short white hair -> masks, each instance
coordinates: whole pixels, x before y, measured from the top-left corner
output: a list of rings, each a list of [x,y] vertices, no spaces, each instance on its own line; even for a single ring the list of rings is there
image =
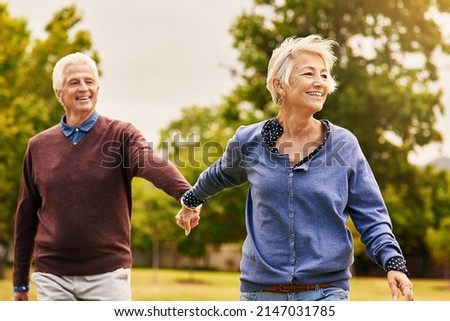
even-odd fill
[[[325,39],[318,35],[311,35],[303,38],[299,37],[291,37],[284,40],[274,51],[268,65],[268,73],[266,81],[266,87],[271,94],[273,100],[277,106],[280,98],[273,85],[273,79],[278,78],[284,83],[288,83],[290,75],[292,71],[292,62],[296,53],[300,52],[316,54],[321,57],[330,76],[327,81],[329,93],[331,93],[337,89],[337,82],[331,74],[331,71],[337,59],[333,51],[333,46],[338,46],[337,42],[331,39]]]
[[[99,74],[98,69],[96,63],[89,55],[79,52],[75,52],[65,56],[58,61],[55,65],[53,69],[52,79],[54,91],[62,89],[63,83],[64,85],[65,77],[64,72],[68,65],[87,65],[92,71],[94,77],[97,83],[99,79]]]

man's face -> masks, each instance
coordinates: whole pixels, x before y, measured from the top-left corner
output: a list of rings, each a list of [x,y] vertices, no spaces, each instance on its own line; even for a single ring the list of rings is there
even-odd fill
[[[74,116],[75,117],[81,117],[85,115],[90,115],[94,110],[96,105],[99,87],[91,69],[85,64],[69,64],[64,71],[65,79],[61,90],[57,90],[56,94],[58,99],[63,106],[68,117]]]

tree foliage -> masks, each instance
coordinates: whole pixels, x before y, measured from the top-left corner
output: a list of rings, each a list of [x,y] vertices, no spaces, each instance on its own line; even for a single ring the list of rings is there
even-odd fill
[[[6,246],[11,240],[13,233],[13,223],[20,182],[23,155],[29,138],[35,134],[57,123],[63,114],[63,110],[53,94],[51,75],[53,66],[60,57],[75,51],[81,51],[91,54],[98,62],[98,55],[92,48],[92,42],[89,33],[84,30],[75,30],[76,25],[81,21],[81,17],[74,6],[66,7],[55,13],[52,19],[46,26],[46,35],[44,39],[33,39],[25,19],[13,17],[9,14],[7,4],[0,3],[0,39],[2,44],[0,48],[0,197],[0,245]],[[6,258],[1,258],[0,267],[4,264]]]
[[[179,204],[171,199],[162,191],[153,186],[150,182],[140,178],[133,179],[133,206],[132,229],[132,245],[134,248],[147,249],[155,242],[168,242],[172,241],[176,233],[183,234],[179,228],[174,223],[174,219],[175,215],[179,209]]]
[[[436,261],[443,264],[444,276],[449,279],[450,277],[450,226],[450,216],[442,220],[440,226],[436,229],[430,227],[427,231],[426,240],[431,253],[432,258]]]
[[[233,129],[226,123],[226,119],[220,115],[219,110],[211,108],[193,106],[182,111],[181,118],[172,122],[167,128],[161,131],[162,148],[167,156],[181,171],[191,184],[195,182],[200,173],[220,157],[224,151],[227,141],[233,133]],[[220,244],[230,242],[240,242],[245,234],[245,228],[243,220],[245,193],[246,195],[245,185],[232,190],[224,191],[207,202],[201,214],[201,223],[188,237],[177,240],[176,247],[181,253],[196,257],[204,256],[207,244]]]

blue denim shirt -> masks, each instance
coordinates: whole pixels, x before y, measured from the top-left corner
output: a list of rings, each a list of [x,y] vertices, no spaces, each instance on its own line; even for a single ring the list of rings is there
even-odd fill
[[[83,123],[80,126],[76,127],[70,126],[65,122],[66,120],[66,115],[62,116],[60,123],[63,134],[67,137],[75,144],[77,144],[84,136],[95,124],[99,116],[98,112],[94,110],[94,113]]]
[[[192,190],[196,198],[205,200],[225,189],[249,182],[245,216],[247,233],[242,249],[241,272],[241,292],[257,291],[274,284],[304,284],[327,283],[350,290],[350,267],[354,261],[352,235],[346,225],[350,216],[360,233],[367,252],[374,262],[384,268],[393,257],[404,258],[400,247],[392,232],[391,221],[376,180],[355,136],[350,131],[329,122],[329,134],[323,146],[317,150],[313,156],[292,167],[288,155],[273,152],[262,137],[264,122],[240,127],[229,141],[222,157],[201,174]]]

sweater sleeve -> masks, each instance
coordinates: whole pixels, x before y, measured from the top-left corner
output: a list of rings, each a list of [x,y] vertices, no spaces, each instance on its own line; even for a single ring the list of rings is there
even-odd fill
[[[245,144],[241,144],[239,137],[239,128],[236,133],[228,142],[223,155],[213,164],[201,173],[196,183],[193,188],[193,193],[198,199],[205,200],[227,188],[236,187],[242,185],[248,180],[246,171],[243,160],[245,156]]]
[[[365,247],[367,253],[373,261],[383,268],[385,268],[389,260],[394,257],[404,258],[400,246],[395,237],[392,230],[392,223],[380,190],[373,173],[358,143],[355,142],[354,149],[351,154],[353,164],[351,172],[349,176],[349,195],[347,208],[354,223],[356,228],[361,235],[361,240]]]
[[[171,196],[178,202],[184,193],[192,187],[182,174],[170,160],[164,158],[152,148],[140,132],[132,124],[127,124],[126,132],[127,134],[124,147],[124,154],[125,160],[129,161],[128,166],[132,177],[141,177],[151,182],[156,187],[162,190],[167,194]]]
[[[41,198],[38,190],[33,180],[33,170],[31,150],[29,144],[24,156],[22,177],[21,182],[15,220],[14,247],[14,253],[13,282],[14,286],[25,285],[29,285],[29,276],[34,246],[34,239],[36,234],[38,223],[37,214],[41,204]]]

